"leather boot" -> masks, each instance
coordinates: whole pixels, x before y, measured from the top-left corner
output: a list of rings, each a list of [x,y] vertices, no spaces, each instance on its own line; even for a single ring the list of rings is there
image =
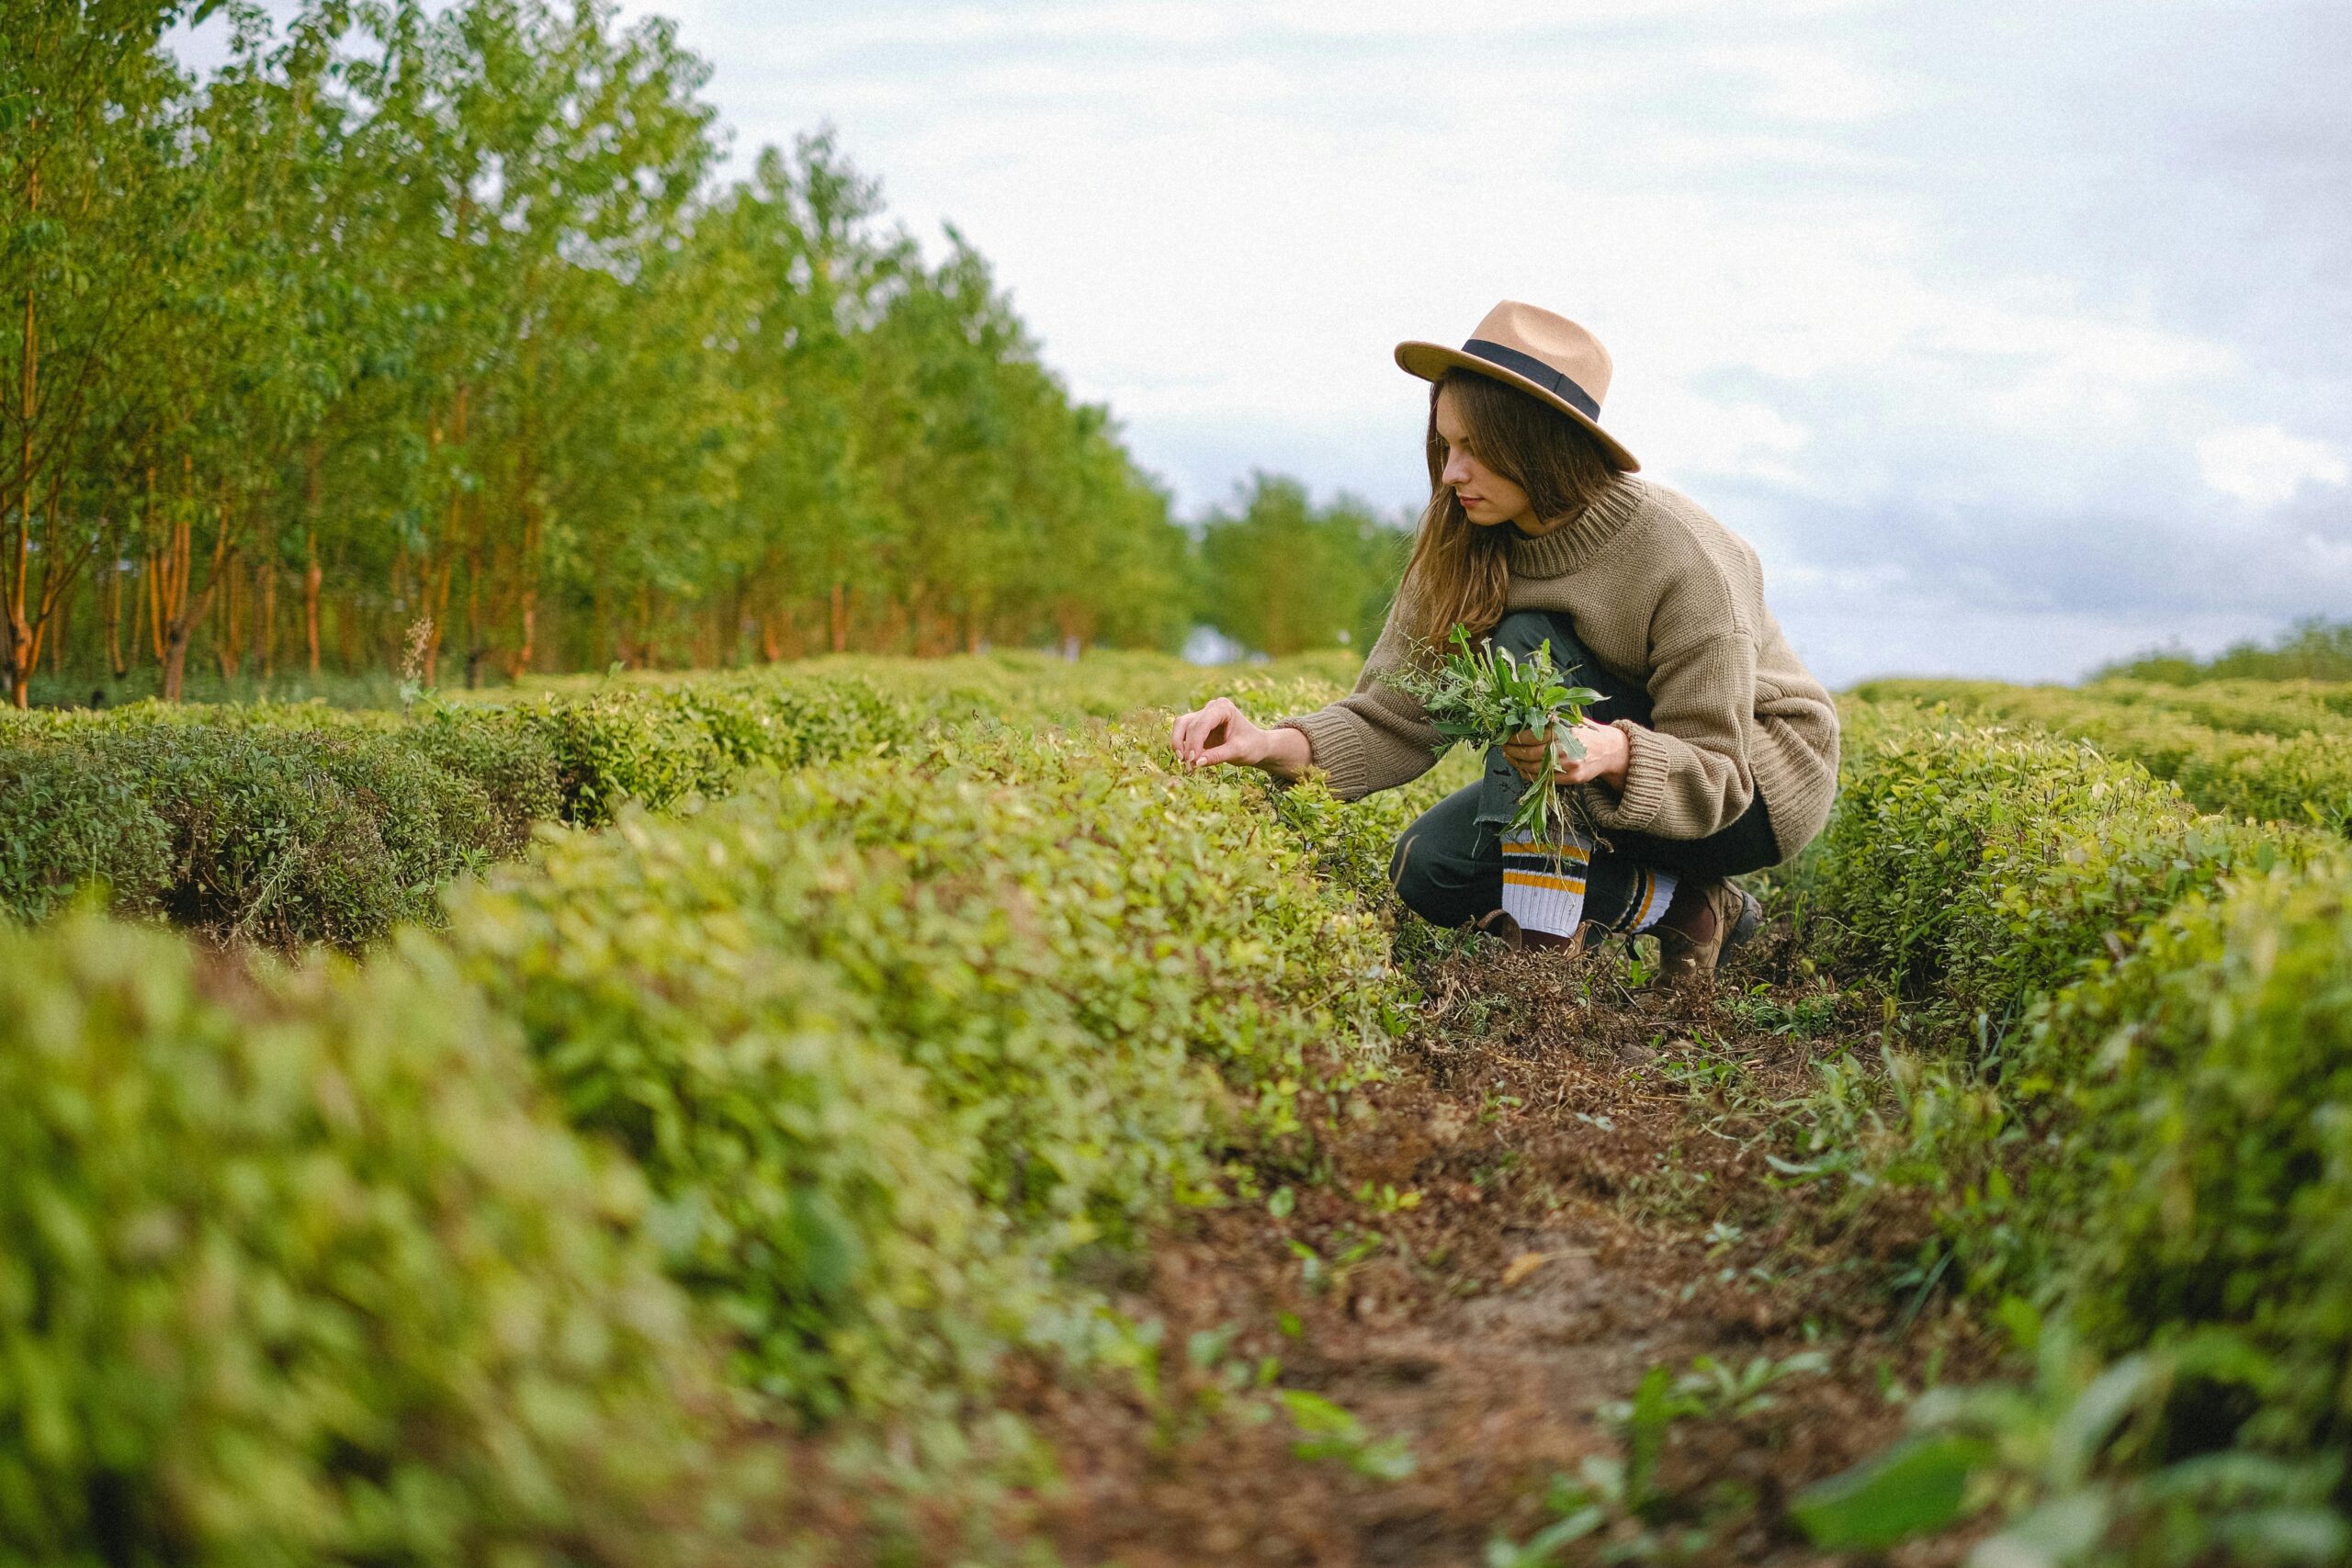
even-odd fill
[[[1760,904],[1747,892],[1723,879],[1682,882],[1654,930],[1660,943],[1662,982],[1676,988],[1710,983],[1722,958],[1750,938],[1761,921]]]

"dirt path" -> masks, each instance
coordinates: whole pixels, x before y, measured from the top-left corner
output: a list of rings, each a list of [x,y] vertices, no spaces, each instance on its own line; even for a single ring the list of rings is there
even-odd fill
[[[1445,961],[1430,973],[1424,1017],[1368,1120],[1334,1145],[1335,1180],[1260,1204],[1205,1213],[1154,1250],[1146,1277],[1126,1282],[1126,1310],[1167,1324],[1156,1395],[1128,1379],[1074,1388],[1033,1372],[1017,1401],[1060,1452],[1069,1490],[1029,1515],[1070,1563],[1471,1564],[1590,1504],[1600,1510],[1593,1531],[1546,1562],[1623,1558],[1781,1564],[1821,1561],[1785,1515],[1791,1495],[1883,1446],[1901,1430],[1900,1399],[1928,1381],[1984,1371],[1989,1348],[1938,1301],[1918,1310],[1887,1284],[1927,1233],[1923,1221],[1878,1212],[1858,1224],[1837,1214],[1830,1183],[1776,1186],[1767,1160],[1774,1105],[1810,1090],[1815,1055],[1868,1037],[1876,1014],[1785,972],[1769,951],[1702,1000],[1677,1000],[1628,986],[1623,958],[1501,953]],[[1306,1459],[1295,1422],[1249,1385],[1265,1369],[1275,1386],[1327,1397],[1362,1423]],[[1686,1380],[1672,1418],[1605,1418],[1657,1367]],[[1900,1556],[1906,1564],[1951,1561],[1949,1546]],[[1384,1479],[1398,1463],[1387,1438],[1410,1449],[1410,1474]],[[1581,1484],[1583,1497],[1545,1496],[1561,1477]]]

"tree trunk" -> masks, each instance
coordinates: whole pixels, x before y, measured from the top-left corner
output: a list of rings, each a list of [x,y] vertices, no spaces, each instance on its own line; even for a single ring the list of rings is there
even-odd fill
[[[182,697],[187,656],[193,631],[210,608],[221,585],[224,569],[230,558],[232,531],[225,495],[219,506],[219,525],[204,589],[191,598],[187,587],[192,569],[192,525],[184,518],[175,529],[175,548],[179,560],[175,610],[166,626],[162,700],[176,704]]]
[[[28,708],[30,669],[37,653],[25,605],[29,562],[35,478],[33,469],[38,351],[36,295],[28,285],[24,299],[20,400],[21,442],[18,478],[20,482],[18,521],[11,548],[6,610],[6,651],[11,699],[19,709]],[[31,177],[29,210],[39,212],[38,174]]]
[[[831,649],[838,655],[846,651],[849,620],[846,595],[846,584],[836,580],[831,588],[830,614]]]
[[[523,503],[524,531],[516,566],[517,592],[517,620],[521,640],[506,662],[510,680],[519,681],[530,670],[536,655],[537,613],[538,595],[537,566],[541,537],[541,522],[538,507],[526,491]]]
[[[102,600],[107,664],[112,679],[119,682],[127,671],[120,641],[123,588],[120,558],[118,554],[108,564],[107,586]]]
[[[464,492],[462,487],[453,484],[447,506],[443,537],[423,574],[424,588],[421,611],[429,618],[423,657],[423,682],[429,688],[436,684],[438,658],[446,632],[447,602],[462,542]],[[449,440],[461,447],[466,442],[470,387],[461,382],[458,388]]]

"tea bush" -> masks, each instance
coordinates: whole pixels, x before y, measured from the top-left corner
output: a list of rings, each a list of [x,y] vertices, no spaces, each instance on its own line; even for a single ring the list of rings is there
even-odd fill
[[[139,915],[157,912],[171,873],[171,830],[151,807],[136,777],[107,770],[75,742],[40,747],[0,747],[0,913],[29,920],[46,919],[84,886],[102,885],[119,910]]]
[[[624,798],[664,807],[691,794],[722,794],[753,766],[795,767],[906,740],[921,723],[918,709],[855,680],[817,682],[781,676],[715,677],[678,686],[550,698],[503,706],[424,704],[412,716],[284,704],[219,709],[144,705],[111,712],[17,716],[0,722],[0,913],[40,919],[82,881],[106,882],[123,913],[158,912],[214,935],[286,948],[311,942],[359,945],[403,920],[434,919],[440,889],[460,872],[521,852],[537,820],[600,824]],[[153,847],[159,833],[166,846],[159,874]]]
[[[2186,688],[2150,682],[2110,680],[2080,689],[2010,686],[1990,682],[1885,681],[1864,683],[1855,694],[1864,702],[1908,702],[1936,705],[1955,715],[2028,724],[2088,739],[2109,756],[2138,762],[2157,777],[2174,780],[2192,802],[2209,810],[2352,832],[2352,686],[2323,682],[2224,682]]]
[[[711,1463],[707,1371],[684,1305],[640,1240],[644,1190],[634,1171],[580,1143],[543,1110],[513,1031],[483,1011],[444,956],[413,941],[358,971],[339,961],[257,976],[198,962],[180,940],[83,914],[32,933],[0,926],[0,1561],[28,1563],[404,1564],[680,1562],[702,1556],[698,1491]]]
[[[1180,779],[1159,763],[1148,730],[949,739],[854,765],[806,770],[675,819],[629,814],[611,834],[549,840],[537,865],[510,869],[457,897],[448,939],[502,1011],[519,1020],[574,1122],[617,1137],[642,1163],[662,1198],[673,1268],[741,1334],[739,1377],[816,1419],[850,1408],[908,1409],[985,1378],[996,1354],[1074,1299],[1056,1272],[1096,1243],[1126,1240],[1171,1201],[1209,1198],[1227,1152],[1295,1162],[1353,1083],[1375,1068],[1403,996],[1388,967],[1385,920],[1312,876],[1306,858],[1230,774]]]
[[[2272,1363],[2256,1381],[2270,1396],[2253,1437],[2298,1444],[2352,1433],[2346,1391],[2352,1370],[2352,864],[2239,877],[2226,893],[2193,896],[2150,928],[2133,953],[2106,974],[2059,997],[2038,1027],[2024,1063],[2052,1101],[2039,1119],[2064,1128],[2064,1141],[2034,1177],[2030,1208],[2060,1237],[2061,1278],[2082,1325],[2109,1350],[2132,1350],[2201,1329],[2228,1328]]]
[[[1948,1409],[1987,1416],[1993,1438],[1965,1461],[1968,1497],[2011,1496],[2020,1541],[2057,1511],[2090,1517],[2082,1551],[2105,1540],[2116,1562],[2223,1560],[2335,1560],[2351,1536],[2341,1482],[2352,1455],[2352,864],[2336,847],[2304,839],[2263,865],[2250,856],[2139,927],[2129,943],[2037,1004],[1996,1075],[1929,1070],[1905,1092],[1903,1152],[1930,1155],[1925,1173],[1878,1149],[1877,1172],[1939,1190],[1939,1220],[1971,1285],[2057,1307],[2046,1341],[2086,1344],[2086,1367],[2065,1389],[1945,1391]],[[2030,1470],[2038,1427],[2098,1436],[2123,1424],[2130,1437],[2079,1448],[2076,1470]],[[1815,1503],[1873,1480],[1890,1498],[1903,1462],[1900,1450],[1871,1472],[1819,1490]]]
[[[158,909],[177,921],[219,935],[285,947],[311,942],[357,944],[401,920],[430,916],[438,886],[459,870],[482,862],[496,843],[495,818],[481,788],[435,766],[392,738],[363,730],[309,732],[260,727],[130,725],[87,729],[11,748],[0,818],[8,862],[25,867],[11,882],[52,891],[10,905],[10,913],[35,917],[55,905],[55,890],[82,876],[58,858],[85,832],[59,828],[51,801],[84,795],[94,805],[64,810],[129,823],[141,840],[161,837],[166,847],[159,880],[151,857],[125,868],[117,857],[88,868],[109,875],[129,910]]]
[[[2104,957],[2186,893],[2209,886],[2233,866],[2318,852],[2322,841],[2198,815],[2174,786],[2079,742],[1995,728],[1967,727],[1898,705],[1849,708],[1840,800],[1824,834],[1785,879],[1812,947],[1826,962],[1876,977],[1946,1022],[2001,1033],[2032,1000]]]

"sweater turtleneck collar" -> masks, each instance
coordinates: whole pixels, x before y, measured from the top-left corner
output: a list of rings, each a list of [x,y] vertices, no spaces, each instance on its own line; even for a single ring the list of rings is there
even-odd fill
[[[1623,475],[1575,517],[1537,538],[1521,535],[1515,525],[1510,525],[1509,569],[1514,578],[1543,579],[1561,576],[1582,569],[1622,533],[1640,508],[1642,494],[1640,481]]]

